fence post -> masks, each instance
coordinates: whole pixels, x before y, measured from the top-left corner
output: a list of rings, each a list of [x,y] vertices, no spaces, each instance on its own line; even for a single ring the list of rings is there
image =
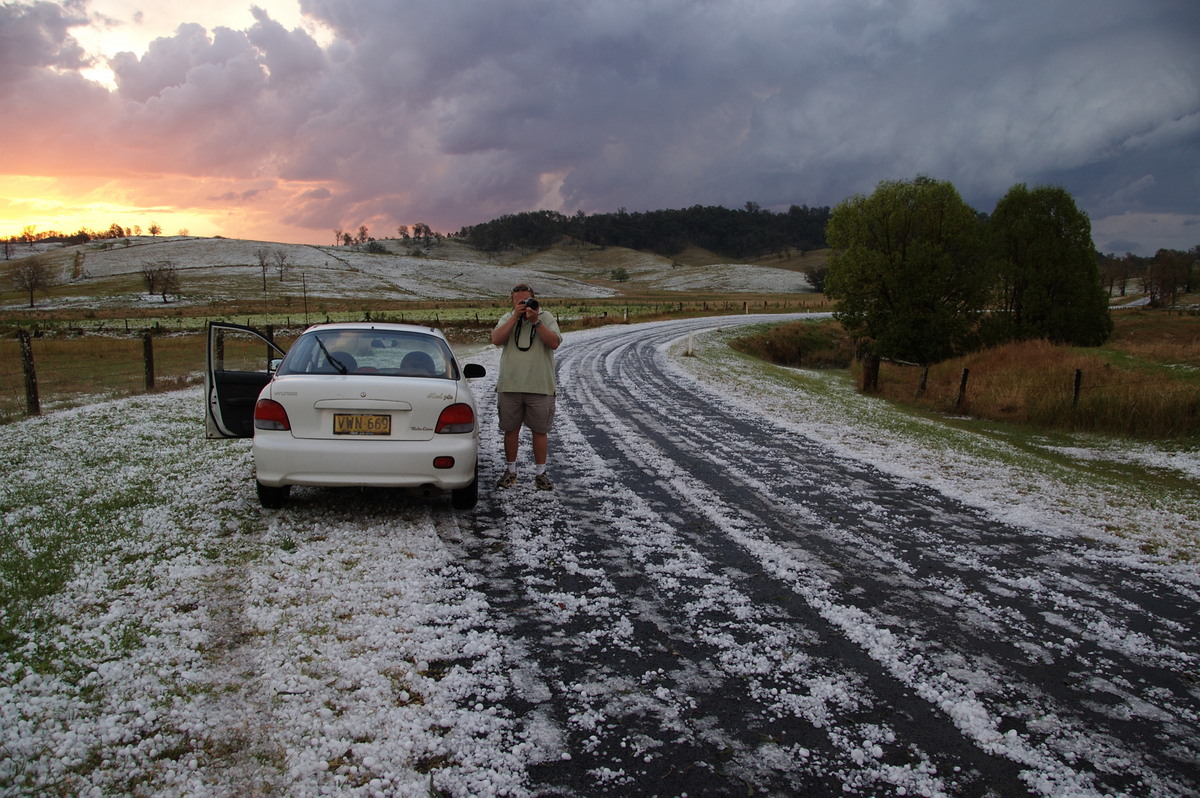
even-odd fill
[[[19,330],[18,335],[20,346],[22,363],[25,380],[27,415],[34,416],[40,415],[40,403],[35,366],[33,358],[30,334],[24,330]]]
[[[1077,407],[1080,398],[1082,379],[1082,370],[1080,369],[1075,370],[1072,409]]]
[[[930,365],[925,365],[922,370],[917,389],[916,396],[918,398],[924,397],[927,390],[927,382]]]
[[[155,375],[152,337],[151,332],[147,331],[143,333],[143,345],[145,376],[145,388],[147,392],[153,393],[155,389]]]
[[[960,410],[965,400],[966,389],[968,382],[969,372],[969,368],[963,368],[959,391],[956,403],[956,410]]]
[[[268,341],[274,343],[274,324],[267,324],[265,330],[265,336]],[[271,361],[274,356],[274,351],[269,344],[266,348],[267,369],[269,370]]]

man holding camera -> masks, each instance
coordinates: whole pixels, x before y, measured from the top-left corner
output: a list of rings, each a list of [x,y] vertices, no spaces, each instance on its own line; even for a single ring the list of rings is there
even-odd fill
[[[546,472],[549,444],[549,434],[553,421],[556,399],[556,381],[553,354],[563,340],[553,314],[541,309],[529,285],[521,284],[513,288],[511,294],[513,310],[503,316],[492,332],[492,343],[503,348],[497,385],[499,424],[504,436],[504,451],[507,463],[505,471],[496,485],[506,489],[517,481],[517,459],[521,426],[530,428],[536,469],[535,486],[540,490],[553,490],[553,484]]]

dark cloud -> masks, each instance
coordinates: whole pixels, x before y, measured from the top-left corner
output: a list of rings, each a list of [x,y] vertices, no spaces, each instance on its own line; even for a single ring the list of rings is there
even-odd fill
[[[79,108],[86,130],[105,133],[110,159],[126,168],[146,161],[192,175],[302,182],[280,212],[295,224],[317,229],[364,223],[385,229],[420,219],[444,230],[521,210],[548,207],[569,213],[711,204],[834,204],[853,192],[869,192],[879,180],[926,174],[952,181],[969,201],[985,211],[1015,182],[1062,184],[1097,219],[1153,214],[1183,222],[1199,218],[1200,154],[1200,6],[1192,0],[1024,0],[948,3],[938,0],[864,4],[817,0],[730,3],[713,0],[591,0],[497,0],[469,4],[427,0],[301,0],[302,11],[334,34],[324,47],[302,30],[287,30],[260,8],[247,32],[186,24],[139,56],[124,54],[113,60],[119,90],[106,101],[91,96]],[[42,2],[0,9],[0,87],[25,94],[34,80],[61,81],[85,60],[68,35],[80,16]],[[1109,237],[1135,239],[1124,226]]]
[[[0,97],[10,97],[11,89],[39,69],[75,70],[88,65],[90,60],[70,34],[71,28],[86,23],[86,17],[78,12],[50,2],[39,2],[31,4],[4,3],[0,8]]]

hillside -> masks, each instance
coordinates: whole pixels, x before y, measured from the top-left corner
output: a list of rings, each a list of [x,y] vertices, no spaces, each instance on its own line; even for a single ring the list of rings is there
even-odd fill
[[[133,237],[116,241],[95,241],[84,245],[49,248],[42,252],[56,273],[56,286],[35,296],[37,308],[129,308],[163,301],[146,295],[142,274],[144,267],[172,264],[180,279],[180,297],[169,297],[173,306],[209,305],[264,296],[264,277],[257,253],[265,248],[273,256],[266,273],[266,295],[298,297],[303,291],[311,301],[324,299],[377,301],[490,299],[505,295],[515,282],[529,282],[546,297],[595,298],[687,292],[721,295],[731,293],[808,293],[812,289],[793,261],[782,265],[724,262],[709,253],[693,250],[676,259],[620,248],[589,247],[566,241],[543,251],[491,253],[477,251],[454,239],[443,239],[419,248],[393,239],[377,242],[387,251],[373,253],[353,247],[314,246],[219,238],[169,237]],[[0,265],[0,310],[15,311],[28,307],[28,295],[16,290],[12,277],[17,259]],[[286,268],[282,279],[274,264],[275,252],[286,256]],[[25,257],[39,250],[21,245],[15,255]],[[615,281],[614,270],[621,269],[629,279]]]

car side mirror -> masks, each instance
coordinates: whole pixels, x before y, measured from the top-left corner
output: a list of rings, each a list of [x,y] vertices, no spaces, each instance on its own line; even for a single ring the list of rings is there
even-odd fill
[[[469,379],[484,377],[486,374],[486,370],[482,365],[474,363],[464,364],[463,371],[464,376]]]
[[[278,369],[282,362],[282,358],[273,358],[269,360],[268,367],[268,372],[272,374],[276,373]]]

